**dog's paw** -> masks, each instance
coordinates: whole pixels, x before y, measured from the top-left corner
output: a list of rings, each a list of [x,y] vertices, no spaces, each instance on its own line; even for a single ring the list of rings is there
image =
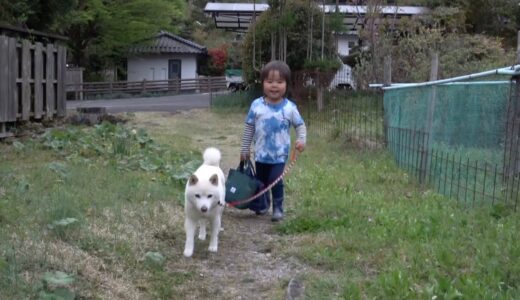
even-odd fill
[[[217,246],[211,246],[211,244],[208,248],[209,251],[215,253],[217,252],[218,248]]]
[[[204,241],[206,238],[206,234],[199,234],[198,237],[198,239]]]
[[[191,257],[193,254],[193,250],[185,249],[183,255],[186,257]]]

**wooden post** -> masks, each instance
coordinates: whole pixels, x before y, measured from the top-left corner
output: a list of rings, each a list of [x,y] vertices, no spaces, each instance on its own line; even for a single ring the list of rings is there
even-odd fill
[[[211,76],[206,77],[208,78],[208,86],[210,98],[210,107],[211,109],[213,102],[212,104],[213,100],[212,87],[212,80]]]
[[[38,42],[35,44],[34,59],[34,116],[36,119],[40,119],[44,113],[43,100],[43,83],[42,85],[43,77],[43,47],[42,43]]]
[[[517,56],[516,63],[519,64],[520,64],[520,29],[517,34]]]
[[[386,86],[390,86],[391,84],[392,78],[392,60],[390,55],[386,55],[384,59],[384,72],[383,85]]]
[[[428,109],[426,118],[426,122],[424,130],[427,135],[426,142],[421,149],[420,176],[419,180],[420,184],[424,184],[426,180],[426,175],[430,165],[429,153],[431,149],[433,134],[433,123],[435,110],[436,96],[436,85],[431,85],[431,93],[430,100],[428,104]],[[437,52],[432,53],[431,62],[430,81],[434,81],[438,79],[439,57],[439,53]]]
[[[315,71],[315,77],[316,93],[317,107],[317,111],[320,112],[323,110],[324,106],[324,89],[322,86],[322,77],[321,79],[322,73],[319,71]]]
[[[509,151],[510,155],[508,170],[510,171],[508,175],[513,176],[517,176],[520,172],[520,106],[520,76],[516,75],[511,78],[515,83],[513,97],[510,101],[512,107],[511,114],[512,112],[511,125],[510,147]],[[518,31],[517,40],[517,53],[516,64],[520,64],[520,31]]]
[[[31,104],[31,90],[30,86],[31,74],[31,60],[30,49],[31,45],[29,40],[24,39],[22,42],[22,74],[21,78],[22,84],[22,92],[21,90],[22,98],[22,110],[21,120],[29,120],[30,116]]]
[[[515,134],[515,138],[516,142],[514,146],[515,160],[514,165],[515,171],[515,175],[520,174],[520,76],[518,75],[512,77],[515,82],[515,97],[513,100],[516,104],[516,115],[515,120],[517,131]],[[517,56],[516,63],[520,66],[520,29],[517,34]]]
[[[392,78],[392,59],[390,55],[386,55],[384,59],[384,74],[383,85],[386,87],[391,85]],[[387,144],[388,146],[388,118],[386,114],[385,114],[383,109],[383,122],[384,140],[385,148]],[[384,97],[384,91],[383,93],[383,99]]]
[[[9,99],[9,81],[10,77],[8,49],[9,46],[8,41],[9,43],[8,36],[0,35],[0,78],[3,78],[0,81],[0,126],[4,126],[4,122],[8,121],[7,112],[8,114],[8,103],[15,99]]]
[[[434,52],[432,55],[431,67],[430,76],[430,81],[434,81],[438,79],[438,75],[439,59],[439,54],[438,52]]]
[[[18,104],[18,100],[20,96],[18,92],[17,83],[17,79],[19,75],[18,68],[19,59],[17,49],[17,39],[13,37],[8,37],[8,62],[9,76],[7,77],[8,85],[8,99],[10,99],[7,105],[7,121],[13,121],[13,122],[17,120],[17,115],[19,106]]]
[[[56,100],[55,96],[54,87],[54,80],[55,76],[54,71],[54,66],[55,62],[54,57],[54,49],[53,44],[48,43],[46,49],[46,79],[45,77],[46,83],[46,116],[49,118],[53,118],[55,111]]]
[[[516,81],[513,92],[509,100],[507,112],[506,135],[506,140],[504,150],[504,181],[509,182],[518,171],[518,157],[519,147],[518,143],[519,139],[518,126],[520,105],[520,76],[513,76],[511,81]],[[516,50],[516,64],[520,64],[520,30],[518,34]],[[507,186],[509,186],[508,182]]]
[[[56,76],[57,82],[56,84],[57,114],[58,117],[64,117],[66,114],[66,88],[65,84],[66,78],[65,80],[66,74],[66,48],[63,46],[58,46],[57,51],[57,55],[56,68],[57,72]]]

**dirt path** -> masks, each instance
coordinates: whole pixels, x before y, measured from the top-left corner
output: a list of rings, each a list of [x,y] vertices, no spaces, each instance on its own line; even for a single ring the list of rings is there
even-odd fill
[[[196,241],[195,252],[191,259],[182,258],[183,238],[183,228],[174,229],[179,236],[175,241],[175,251],[178,251],[178,260],[169,262],[167,268],[173,272],[183,272],[195,274],[188,284],[181,287],[185,295],[185,299],[284,299],[289,281],[293,278],[305,274],[308,268],[294,258],[282,255],[281,249],[291,241],[277,234],[273,228],[274,224],[270,220],[270,215],[256,217],[252,211],[227,208],[223,218],[223,231],[220,236],[219,249],[218,254],[211,254],[207,252],[208,241]],[[223,156],[222,167],[226,175],[230,167],[235,167],[238,162],[240,142],[244,116],[239,114],[225,117],[200,109],[175,114],[167,113],[137,113],[132,121],[138,126],[145,126],[164,143],[172,139],[189,139],[203,151],[205,147],[214,146],[220,149]],[[177,227],[182,226],[182,220],[177,220],[173,225]],[[178,210],[183,210],[179,205]]]

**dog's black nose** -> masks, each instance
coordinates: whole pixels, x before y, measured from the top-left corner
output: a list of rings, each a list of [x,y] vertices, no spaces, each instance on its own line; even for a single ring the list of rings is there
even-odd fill
[[[204,207],[201,207],[201,211],[204,212],[204,213],[208,211],[208,208],[206,206],[202,206]]]

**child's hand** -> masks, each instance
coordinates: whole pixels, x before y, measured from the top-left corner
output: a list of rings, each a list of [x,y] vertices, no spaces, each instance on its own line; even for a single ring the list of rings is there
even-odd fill
[[[240,161],[245,161],[250,159],[250,154],[240,154]]]
[[[305,143],[301,141],[296,141],[295,146],[295,147],[300,153],[304,151],[305,147]]]

